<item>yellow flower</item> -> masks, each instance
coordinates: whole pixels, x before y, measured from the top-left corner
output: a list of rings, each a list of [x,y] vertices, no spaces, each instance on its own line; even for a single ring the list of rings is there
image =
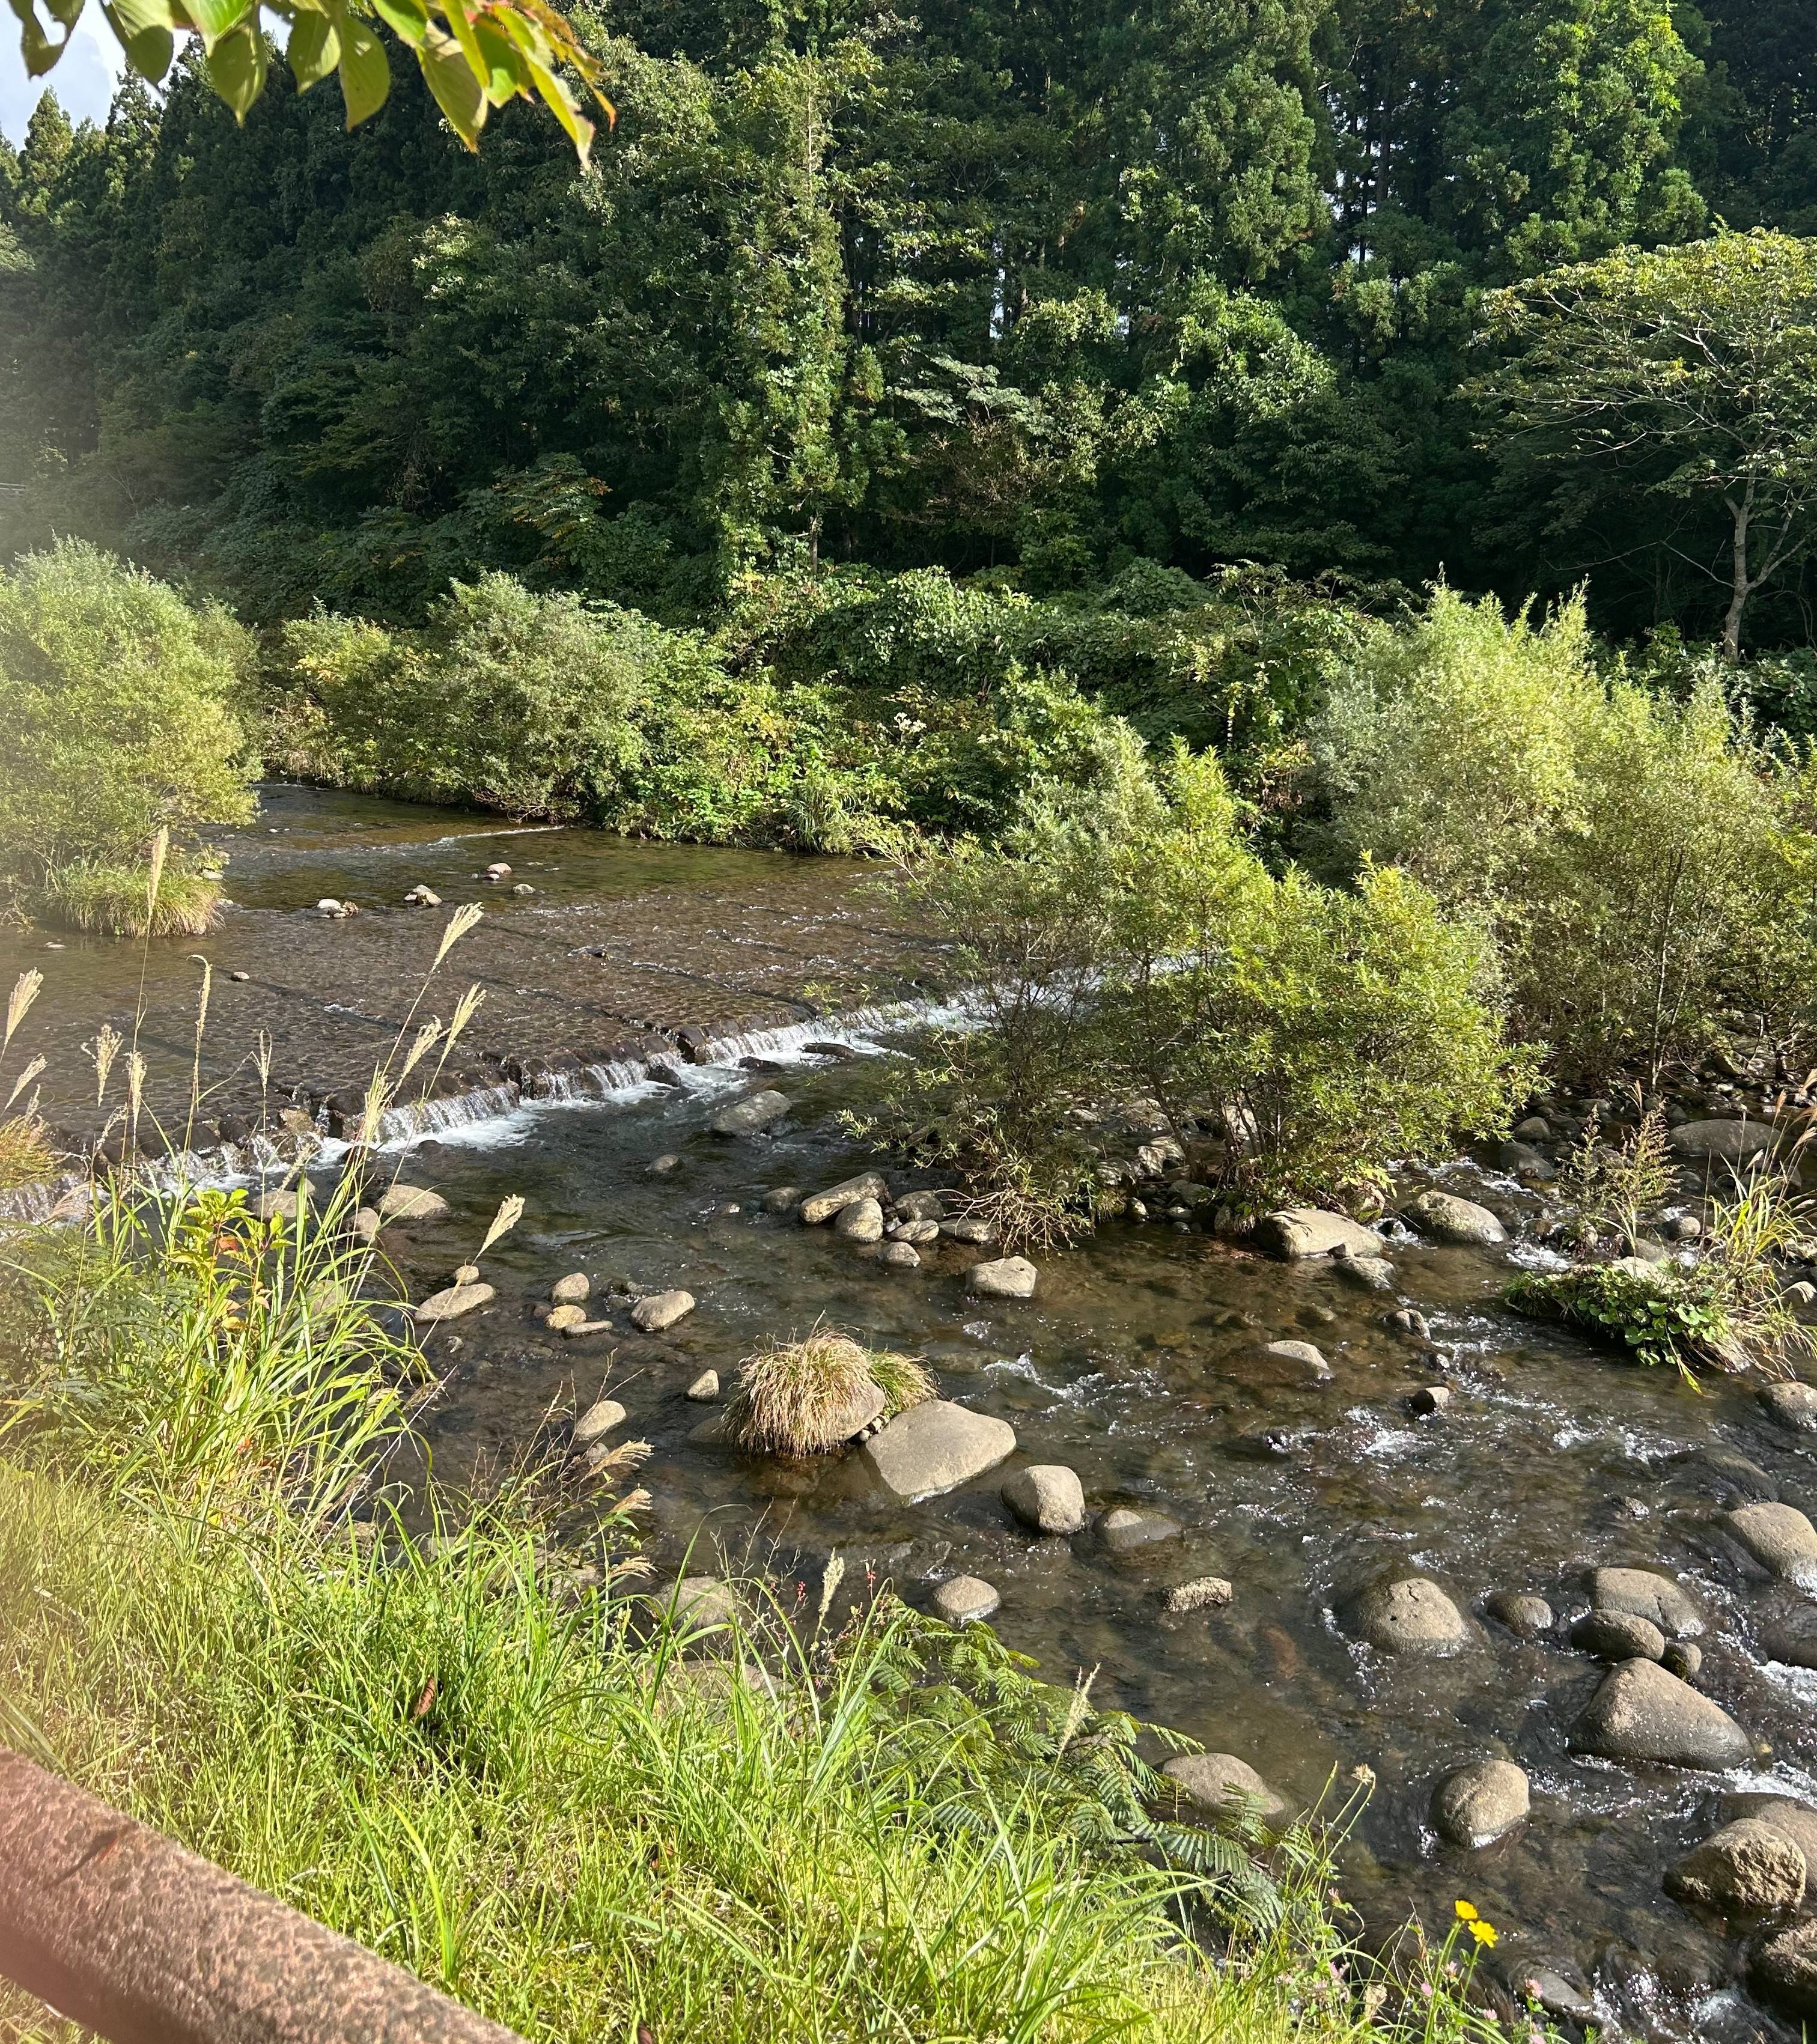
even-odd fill
[[[1497,1941],[1498,1934],[1492,1925],[1479,1918],[1469,1921],[1469,1927],[1472,1935],[1480,1946],[1493,1946]]]
[[[1467,1900],[1458,1899],[1454,1904],[1455,1913],[1458,1919],[1466,1923],[1477,1920],[1479,1913],[1474,1906]]]

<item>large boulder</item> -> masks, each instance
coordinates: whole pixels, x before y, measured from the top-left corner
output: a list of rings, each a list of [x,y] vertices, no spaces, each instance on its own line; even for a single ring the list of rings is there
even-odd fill
[[[865,1443],[861,1453],[871,1474],[883,1488],[903,1500],[914,1500],[946,1493],[985,1473],[1014,1452],[1017,1442],[1013,1428],[1004,1421],[943,1400],[931,1400],[905,1411]]]
[[[1341,1253],[1359,1257],[1379,1256],[1385,1246],[1381,1237],[1373,1231],[1342,1214],[1312,1208],[1279,1209],[1259,1220],[1254,1235],[1258,1248],[1289,1262]]]
[[[630,1316],[636,1327],[643,1332],[660,1332],[665,1331],[693,1310],[697,1303],[692,1293],[682,1289],[670,1289],[647,1295],[636,1301]]]
[[[1507,1240],[1506,1231],[1499,1218],[1489,1208],[1465,1198],[1435,1189],[1429,1189],[1420,1193],[1405,1209],[1407,1216],[1420,1232],[1446,1243],[1473,1245],[1496,1245]]]
[[[1020,1300],[1032,1297],[1039,1278],[1036,1267],[1025,1258],[1012,1256],[979,1262],[972,1266],[967,1275],[968,1289],[977,1296]]]
[[[1812,1918],[1781,1932],[1763,1945],[1750,1970],[1750,1981],[1761,1999],[1795,2018],[1817,2019],[1817,1918]]]
[[[880,1174],[873,1171],[860,1174],[801,1201],[799,1211],[801,1221],[809,1226],[819,1225],[831,1220],[845,1207],[861,1199],[870,1199],[883,1204],[889,1199],[887,1181]]]
[[[1685,1161],[1714,1160],[1728,1162],[1743,1162],[1772,1147],[1774,1138],[1770,1124],[1735,1117],[1687,1121],[1672,1131],[1667,1142],[1672,1154]]]
[[[1573,1749],[1616,1761],[1722,1770],[1738,1765],[1752,1756],[1751,1742],[1738,1724],[1719,1706],[1654,1662],[1638,1659],[1623,1663],[1606,1677],[1572,1730],[1569,1742]]]
[[[1817,1588],[1817,1528],[1802,1511],[1784,1503],[1754,1502],[1728,1514],[1728,1529],[1752,1557],[1773,1575],[1805,1588]]]
[[[1423,1577],[1405,1577],[1371,1585],[1356,1599],[1352,1614],[1354,1629],[1366,1642],[1385,1651],[1442,1658],[1457,1654],[1471,1643],[1473,1634],[1469,1621],[1439,1584]]]
[[[1265,1819],[1284,1814],[1289,1805],[1247,1763],[1229,1754],[1177,1754],[1166,1762],[1162,1770],[1192,1815],[1212,1820],[1243,1812]]]
[[[712,1132],[720,1136],[739,1137],[757,1134],[788,1114],[792,1104],[787,1096],[774,1089],[763,1089],[746,1096],[721,1108],[709,1123]]]
[[[1068,1535],[1081,1531],[1085,1523],[1085,1510],[1081,1483],[1074,1470],[1062,1465],[1035,1465],[1017,1470],[1004,1483],[1001,1494],[1005,1504],[1030,1529],[1043,1535]]]
[[[1669,1638],[1683,1638],[1702,1631],[1702,1621],[1696,1606],[1687,1593],[1674,1581],[1653,1570],[1631,1567],[1597,1567],[1590,1572],[1588,1589],[1592,1606],[1597,1610],[1629,1613],[1648,1620]]]
[[[1793,1431],[1817,1433],[1817,1387],[1796,1381],[1784,1381],[1768,1385],[1760,1394],[1761,1404],[1774,1419]]]
[[[1524,1770],[1509,1761],[1491,1758],[1473,1763],[1457,1770],[1439,1784],[1433,1799],[1433,1819],[1439,1831],[1453,1842],[1472,1850],[1494,1842],[1525,1820],[1530,1812],[1530,1785]]]
[[[1666,1889],[1677,1899],[1727,1914],[1761,1915],[1796,1911],[1804,1900],[1808,1874],[1805,1858],[1798,1845],[1782,1832],[1757,1819],[1744,1818],[1729,1823],[1676,1862],[1665,1876]]]

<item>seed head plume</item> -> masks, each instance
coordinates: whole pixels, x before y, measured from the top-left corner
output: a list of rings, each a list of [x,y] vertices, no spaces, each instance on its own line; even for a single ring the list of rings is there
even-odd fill
[[[484,912],[479,904],[463,905],[454,911],[444,930],[434,962],[434,967],[439,967],[451,948],[482,920]]]
[[[36,969],[28,969],[17,977],[7,1001],[3,1037],[0,1037],[0,1052],[10,1046],[12,1036],[36,1000],[43,983],[43,974]]]

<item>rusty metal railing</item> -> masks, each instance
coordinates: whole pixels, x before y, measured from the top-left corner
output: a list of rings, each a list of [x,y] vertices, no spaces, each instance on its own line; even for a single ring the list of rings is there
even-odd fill
[[[451,2001],[402,1969],[227,1873],[16,1754],[0,1747],[0,1972],[60,2013],[117,2044],[523,2044],[515,2034]]]

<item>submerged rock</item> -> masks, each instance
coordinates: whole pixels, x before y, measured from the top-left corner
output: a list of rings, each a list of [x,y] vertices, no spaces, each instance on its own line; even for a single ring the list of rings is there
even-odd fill
[[[1550,1603],[1536,1594],[1504,1590],[1495,1591],[1486,1600],[1485,1607],[1489,1616],[1523,1639],[1535,1639],[1550,1631],[1555,1617]]]
[[[672,1326],[694,1309],[697,1303],[692,1293],[682,1289],[670,1289],[650,1294],[639,1299],[632,1307],[631,1316],[634,1325],[643,1332],[661,1332]]]
[[[578,1452],[624,1424],[628,1416],[625,1407],[615,1398],[601,1398],[589,1407],[575,1421],[570,1443]]]
[[[1178,1584],[1164,1593],[1162,1608],[1170,1615],[1184,1615],[1204,1609],[1220,1608],[1229,1605],[1234,1599],[1234,1585],[1226,1578],[1208,1576]]]
[[[1013,1256],[974,1264],[967,1274],[967,1289],[981,1297],[1022,1300],[1032,1297],[1039,1278],[1036,1267],[1025,1258]]]
[[[1256,1224],[1256,1245],[1266,1253],[1286,1260],[1299,1260],[1345,1251],[1354,1256],[1366,1257],[1378,1254],[1385,1246],[1381,1237],[1371,1229],[1341,1214],[1310,1207],[1281,1209],[1265,1216]]]
[[[1750,1738],[1725,1710],[1653,1662],[1635,1659],[1620,1665],[1606,1677],[1573,1728],[1569,1742],[1573,1749],[1618,1761],[1721,1770],[1736,1766],[1752,1756]]]
[[[1728,1529],[1756,1562],[1775,1576],[1806,1588],[1817,1588],[1817,1528],[1804,1512],[1786,1504],[1760,1502],[1746,1505],[1727,1515]]]
[[[1353,1628],[1368,1642],[1385,1651],[1443,1658],[1456,1654],[1470,1644],[1473,1635],[1469,1623],[1448,1594],[1438,1583],[1423,1577],[1405,1577],[1369,1587],[1356,1600],[1353,1610]]]
[[[1531,1808],[1528,1777],[1517,1764],[1491,1758],[1458,1769],[1439,1784],[1433,1799],[1433,1819],[1439,1831],[1453,1842],[1473,1850],[1484,1846],[1503,1837],[1527,1819]]]
[[[1295,1339],[1273,1341],[1265,1345],[1262,1354],[1270,1358],[1302,1365],[1315,1378],[1328,1379],[1332,1374],[1331,1366],[1322,1351],[1314,1343]]]
[[[995,1241],[997,1233],[989,1222],[976,1216],[964,1216],[955,1218],[940,1220],[937,1224],[939,1234],[943,1237],[975,1246],[984,1246]]]
[[[1787,1381],[1769,1385],[1760,1394],[1761,1404],[1774,1419],[1794,1431],[1817,1433],[1817,1387],[1800,1382]]]
[[[1807,1870],[1804,1854],[1792,1839],[1758,1819],[1743,1818],[1728,1824],[1677,1862],[1665,1877],[1665,1887],[1676,1899],[1721,1911],[1757,1915],[1790,1912],[1799,1908],[1806,1892]]]
[[[955,1627],[988,1619],[1001,1607],[1001,1594],[993,1585],[976,1577],[960,1576],[942,1583],[935,1591],[932,1601],[937,1615]]]
[[[1174,1785],[1191,1814],[1213,1820],[1243,1812],[1265,1819],[1281,1815],[1289,1808],[1285,1801],[1246,1762],[1230,1754],[1177,1754],[1163,1764],[1161,1772]]]
[[[1048,1535],[1068,1535],[1082,1530],[1086,1517],[1081,1482],[1074,1470],[1063,1465],[1035,1465],[1017,1470],[1003,1485],[1001,1493],[1004,1504],[1031,1530]]]
[[[1005,1422],[944,1400],[929,1400],[901,1414],[866,1442],[860,1453],[874,1479],[899,1499],[912,1501],[946,1493],[983,1474],[1016,1450],[1016,1439],[1013,1428]]]
[[[1178,1523],[1162,1514],[1117,1507],[1101,1515],[1094,1528],[1098,1539],[1108,1553],[1126,1556],[1180,1538],[1183,1530]]]
[[[790,1185],[774,1188],[765,1195],[762,1203],[763,1209],[769,1215],[779,1215],[793,1210],[800,1205],[802,1197],[800,1188]]]
[[[1421,1193],[1406,1208],[1407,1216],[1421,1232],[1445,1243],[1469,1245],[1494,1245],[1506,1242],[1507,1232],[1499,1218],[1489,1208],[1469,1200],[1434,1189]]]
[[[792,1104],[787,1096],[777,1090],[766,1089],[750,1094],[720,1108],[709,1124],[713,1134],[729,1137],[740,1137],[757,1134],[784,1117],[789,1111]]]
[[[877,1261],[886,1267],[913,1269],[920,1267],[922,1259],[917,1249],[907,1241],[897,1240],[884,1243],[878,1250]]]
[[[1383,1257],[1368,1255],[1347,1255],[1335,1259],[1335,1268],[1346,1281],[1366,1289],[1384,1293],[1393,1289],[1394,1266]]]

